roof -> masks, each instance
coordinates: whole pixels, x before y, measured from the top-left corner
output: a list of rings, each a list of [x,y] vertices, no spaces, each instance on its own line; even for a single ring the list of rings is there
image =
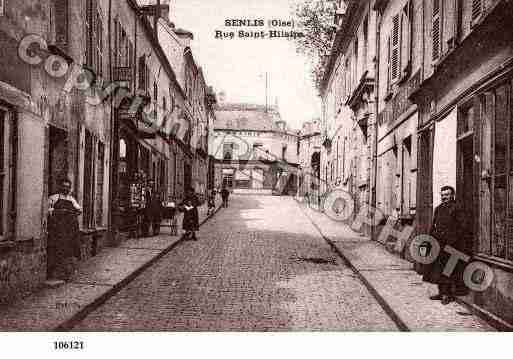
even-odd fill
[[[269,106],[266,112],[266,106],[262,105],[243,103],[223,103],[215,106],[216,119],[214,125],[215,129],[223,130],[238,130],[261,131],[271,131],[282,132],[275,122],[282,121],[279,112],[274,108]],[[292,132],[287,127],[285,132]]]

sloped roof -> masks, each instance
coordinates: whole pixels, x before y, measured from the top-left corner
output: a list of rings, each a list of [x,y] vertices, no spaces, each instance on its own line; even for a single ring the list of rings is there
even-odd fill
[[[275,122],[280,120],[280,116],[278,112],[271,108],[266,111],[266,107],[262,105],[239,103],[225,103],[221,104],[218,104],[215,108],[216,119],[214,125],[215,129],[247,130],[258,131],[280,131]]]

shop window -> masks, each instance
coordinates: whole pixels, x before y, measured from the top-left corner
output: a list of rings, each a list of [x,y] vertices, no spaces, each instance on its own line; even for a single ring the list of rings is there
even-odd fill
[[[229,160],[233,159],[233,155],[234,145],[233,143],[226,143],[224,144],[223,145],[223,159],[225,160]]]
[[[16,123],[13,119],[14,114],[0,107],[0,240],[6,239],[14,234],[14,222],[16,211],[16,174],[15,170],[16,166],[14,161],[17,155],[17,146],[16,142],[17,134]]]
[[[482,119],[478,120],[481,146],[479,176],[480,174],[479,188],[476,189],[479,194],[479,234],[479,243],[478,248],[480,253],[507,260],[513,260],[513,125],[511,121],[511,88],[509,84],[503,84],[485,93],[477,103],[481,108]]]

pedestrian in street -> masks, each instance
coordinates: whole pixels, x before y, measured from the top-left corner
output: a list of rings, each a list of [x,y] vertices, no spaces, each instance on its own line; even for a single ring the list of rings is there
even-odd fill
[[[215,209],[215,201],[216,191],[214,187],[211,192],[208,198],[208,205],[207,216],[212,215]]]
[[[150,194],[149,201],[149,205],[147,209],[147,217],[150,224],[151,222],[152,232],[150,235],[158,235],[160,232],[160,230],[162,219],[163,210],[162,205],[160,198],[160,194],[155,190],[154,192]]]
[[[227,186],[223,186],[222,191],[221,189],[221,194],[223,205],[224,208],[228,207],[228,200],[230,192],[229,191],[226,187]]]
[[[184,213],[182,227],[185,232],[183,237],[187,240],[197,240],[196,231],[199,230],[199,225],[198,204],[198,200],[193,189],[190,188],[186,190],[186,194],[184,200],[180,203],[178,207],[180,211]]]
[[[443,271],[451,255],[444,250],[444,246],[448,245],[464,253],[466,250],[466,246],[464,234],[465,226],[465,217],[464,213],[457,205],[455,199],[455,191],[453,187],[444,185],[441,189],[441,204],[435,210],[432,225],[430,231],[430,235],[437,240],[440,247],[440,253],[433,263],[424,266],[423,275],[423,280],[438,285],[438,294],[431,296],[430,299],[435,300],[441,300],[444,305],[453,301],[456,294],[455,290],[457,285],[461,285],[463,269],[461,261],[450,276],[445,275]]]
[[[75,269],[77,257],[80,257],[80,238],[78,218],[82,211],[82,208],[71,194],[71,181],[66,178],[59,180],[60,184],[59,193],[49,196],[48,239],[48,275],[50,279],[69,280]]]

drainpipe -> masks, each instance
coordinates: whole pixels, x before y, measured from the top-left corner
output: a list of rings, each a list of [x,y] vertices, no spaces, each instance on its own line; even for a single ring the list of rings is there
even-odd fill
[[[380,89],[379,84],[380,42],[381,14],[378,10],[376,16],[376,27],[375,32],[376,36],[375,41],[375,89],[374,104],[375,108],[374,125],[374,140],[372,152],[373,179],[372,196],[371,204],[373,209],[376,209],[377,205],[377,164],[378,124],[379,98],[379,91]],[[371,227],[371,239],[376,239],[376,227],[378,223],[376,223],[376,216],[373,214],[373,224]]]
[[[108,237],[110,242],[112,243],[114,239],[115,233],[114,227],[113,208],[115,198],[114,193],[114,180],[117,175],[117,153],[115,153],[115,143],[114,118],[113,97],[109,95],[110,99],[110,116],[109,123],[110,121],[109,132],[109,155],[110,173],[109,178],[108,199],[109,203],[108,208]],[[108,5],[108,39],[109,55],[108,59],[109,65],[109,78],[111,84],[112,82],[112,28],[111,24],[112,20],[112,0],[109,0]]]

